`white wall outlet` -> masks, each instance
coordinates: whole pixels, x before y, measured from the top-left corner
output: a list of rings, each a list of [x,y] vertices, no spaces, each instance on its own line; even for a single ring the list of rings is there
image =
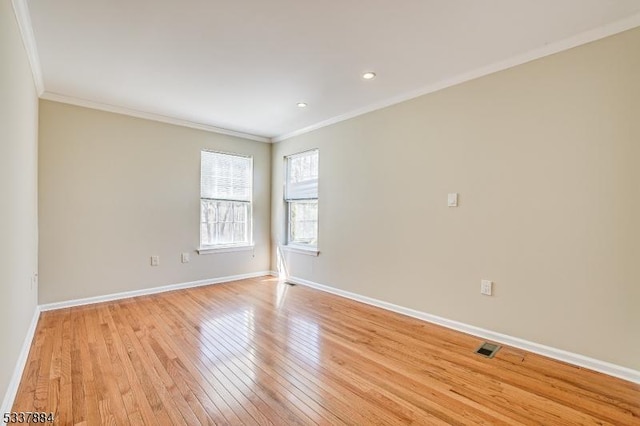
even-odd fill
[[[159,256],[151,256],[151,266],[159,266]]]
[[[32,291],[37,288],[38,284],[38,274],[36,273],[34,273],[31,278],[30,290]]]
[[[190,261],[190,254],[185,252],[181,254],[181,262],[184,263],[189,263]]]
[[[448,207],[457,207],[458,205],[458,193],[449,193],[448,196],[447,201],[448,199]]]
[[[493,282],[488,280],[481,280],[481,294],[491,296],[492,294],[492,290]]]

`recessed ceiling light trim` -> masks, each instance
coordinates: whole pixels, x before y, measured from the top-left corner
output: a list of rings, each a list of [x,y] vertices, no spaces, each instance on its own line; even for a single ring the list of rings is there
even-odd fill
[[[305,108],[309,105],[307,103],[303,102],[298,102],[297,105],[297,107],[301,108]]]
[[[570,37],[488,65],[441,80],[422,88],[382,100],[355,110],[341,114],[308,126],[286,133],[271,138],[272,142],[276,143],[338,123],[356,117],[450,87],[478,78],[521,65],[528,62],[551,55],[638,27],[640,23],[640,12],[631,16],[598,28],[592,29]]]
[[[369,71],[362,74],[362,78],[366,80],[371,80],[375,78],[376,77],[376,73],[371,71]]]

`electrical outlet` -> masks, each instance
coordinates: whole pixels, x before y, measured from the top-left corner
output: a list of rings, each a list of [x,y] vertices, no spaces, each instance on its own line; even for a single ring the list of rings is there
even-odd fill
[[[31,278],[30,286],[30,290],[32,291],[37,288],[38,282],[38,274],[36,273],[34,273]]]
[[[491,296],[492,294],[492,290],[493,282],[488,280],[481,280],[481,294]]]
[[[457,207],[458,205],[458,193],[449,193],[447,199],[448,207]]]
[[[184,263],[189,263],[190,261],[190,254],[185,252],[181,254],[181,262]]]
[[[151,256],[151,266],[159,266],[159,256]]]

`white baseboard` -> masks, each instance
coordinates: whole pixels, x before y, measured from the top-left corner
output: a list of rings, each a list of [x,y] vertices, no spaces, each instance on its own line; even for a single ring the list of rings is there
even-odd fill
[[[41,312],[116,300],[139,296],[155,294],[175,290],[229,282],[245,279],[258,277],[272,275],[274,271],[262,271],[253,273],[216,278],[183,283],[151,288],[113,294],[53,303],[36,306],[33,318],[26,336],[10,382],[8,387],[0,409],[0,413],[6,413],[11,411],[26,364],[31,346],[33,341],[39,317]]]
[[[36,306],[32,320],[26,335],[12,376],[7,389],[0,409],[0,413],[7,413],[12,411],[12,407],[17,393],[24,369],[26,364],[40,314],[39,306]]]
[[[401,306],[379,300],[296,277],[290,277],[286,280],[295,284],[300,284],[380,308],[398,313],[482,338],[535,353],[564,362],[596,371],[628,381],[640,384],[640,371],[559,349],[477,327]]]
[[[201,280],[150,288],[111,294],[100,296],[58,302],[40,305],[40,311],[47,311],[78,306],[93,304],[123,299],[140,296],[155,294],[170,291],[209,285],[229,282],[258,277],[271,275],[271,271],[261,271],[259,272]]]
[[[575,365],[593,370],[636,383],[640,384],[640,371],[631,369],[581,355],[558,349],[451,320],[343,290],[295,277],[289,277],[288,281],[313,288],[415,318],[486,339],[522,349]],[[35,333],[38,320],[41,312],[51,310],[91,304],[165,292],[175,290],[228,282],[264,276],[278,276],[277,271],[263,271],[253,273],[209,279],[101,296],[54,303],[37,306],[25,339],[13,374],[0,409],[0,413],[10,412],[13,405]]]

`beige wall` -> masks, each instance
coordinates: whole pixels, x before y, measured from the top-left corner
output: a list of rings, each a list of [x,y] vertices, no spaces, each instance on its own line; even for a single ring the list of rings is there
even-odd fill
[[[270,161],[271,145],[203,131],[48,101],[40,101],[39,201],[40,205],[40,303],[48,303],[268,270],[270,259]],[[255,251],[202,255],[195,253],[199,240],[200,151],[206,149],[252,155],[254,159],[254,227]],[[191,262],[186,264],[180,262],[181,252],[191,252]],[[160,267],[149,266],[151,255],[160,255]]]
[[[35,311],[37,290],[31,280],[37,269],[38,258],[37,211],[37,135],[38,101],[29,64],[11,5],[10,0],[0,0],[0,7],[0,299],[2,306],[0,313],[0,402],[4,397]]]
[[[291,275],[473,325],[640,370],[640,53],[640,28],[403,103],[276,144],[273,149],[272,226],[275,244],[284,240],[282,192],[283,156],[315,147],[320,149],[320,205],[319,258],[290,253],[287,257]],[[480,296],[480,279],[494,280],[494,297]],[[447,192],[460,193],[459,208],[447,208]]]

